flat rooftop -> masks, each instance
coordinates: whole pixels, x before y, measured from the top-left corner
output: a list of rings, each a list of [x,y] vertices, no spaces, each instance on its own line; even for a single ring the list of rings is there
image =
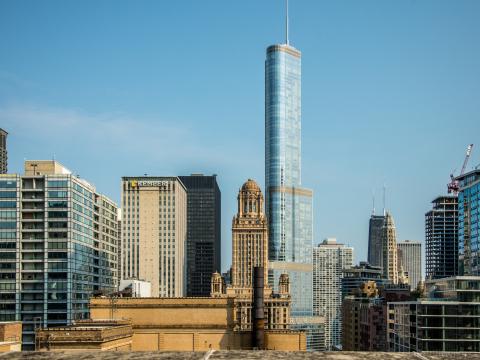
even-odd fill
[[[290,360],[301,359],[350,360],[378,360],[382,359],[399,360],[407,359],[418,360],[435,360],[480,359],[480,353],[431,353],[427,352],[417,353],[396,353],[374,352],[290,352],[268,351],[215,351],[211,355],[201,352],[94,352],[17,352],[5,353],[2,357],[10,359],[20,359],[25,360],[30,359],[39,360],[56,359],[60,360],[73,359],[83,359],[88,360],[92,359],[109,360],[136,359],[134,360],[149,359],[162,359],[166,360],[181,359],[196,360],[207,359],[211,360],[222,359],[240,359],[244,360],[253,359],[261,359]]]

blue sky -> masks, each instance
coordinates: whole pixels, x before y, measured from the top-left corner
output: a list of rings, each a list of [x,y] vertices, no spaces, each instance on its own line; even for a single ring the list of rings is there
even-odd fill
[[[188,174],[196,172],[217,173],[222,193],[223,269],[230,264],[231,240],[230,229],[238,188],[249,177],[264,185],[264,58],[267,45],[284,41],[284,8],[282,0],[70,1],[26,1],[0,0],[0,126],[9,131],[9,171],[22,172],[23,159],[56,159],[96,185],[97,189],[119,201],[120,176]],[[480,163],[480,20],[480,0],[334,0],[290,0],[290,42],[303,52],[302,119],[303,185],[314,190],[314,243],[330,236],[355,247],[357,261],[366,258],[368,222],[372,206],[372,190],[377,194],[377,210],[381,210],[382,183],[387,184],[387,207],[395,217],[398,239],[424,240],[424,215],[434,197],[445,192],[450,172],[461,167],[466,145],[476,143],[468,169]]]

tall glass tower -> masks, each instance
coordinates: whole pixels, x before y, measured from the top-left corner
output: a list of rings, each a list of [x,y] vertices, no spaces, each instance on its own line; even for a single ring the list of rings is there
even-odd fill
[[[301,187],[301,52],[289,45],[288,36],[288,14],[286,43],[269,46],[266,51],[265,72],[265,151],[266,209],[269,222],[269,283],[274,287],[281,273],[288,273],[291,281],[292,309],[292,316],[311,316],[313,308],[312,297],[312,240],[313,236],[312,215],[312,191]]]

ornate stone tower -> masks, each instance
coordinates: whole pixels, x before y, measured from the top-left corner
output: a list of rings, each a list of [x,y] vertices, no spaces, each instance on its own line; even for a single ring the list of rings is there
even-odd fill
[[[259,186],[255,181],[249,179],[243,185],[238,194],[238,210],[237,215],[233,218],[232,229],[232,238],[233,242],[232,251],[232,286],[239,288],[252,288],[253,267],[257,266],[264,267],[264,278],[267,279],[268,243],[268,229],[267,220],[263,208],[264,198]]]
[[[384,277],[390,279],[394,284],[398,284],[398,274],[397,253],[396,230],[394,221],[392,215],[387,211],[385,218],[384,224],[382,228],[382,239],[383,261],[383,273]]]

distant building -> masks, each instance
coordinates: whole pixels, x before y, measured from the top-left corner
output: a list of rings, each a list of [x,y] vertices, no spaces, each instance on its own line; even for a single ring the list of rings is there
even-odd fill
[[[374,281],[366,281],[361,287],[359,292],[355,295],[349,295],[343,300],[342,313],[343,317],[342,328],[342,351],[388,351],[388,337],[390,336],[389,319],[387,304],[389,302],[410,300],[410,289],[408,285],[394,284],[389,284],[385,285],[379,289]]]
[[[221,270],[221,194],[216,179],[216,175],[210,176],[206,176],[199,174],[193,174],[189,176],[179,176],[187,191],[187,230],[186,253],[186,296],[209,296],[210,292],[211,274]]]
[[[408,278],[411,289],[415,289],[418,285],[418,284],[422,279],[421,249],[421,242],[415,241],[406,240],[397,243],[398,261],[399,272],[402,269],[408,273]]]
[[[0,321],[22,320],[23,324],[23,350],[34,350],[34,327],[39,326],[54,326],[70,324],[73,320],[89,318],[88,300],[95,293],[110,293],[115,291],[117,286],[117,205],[105,196],[97,192],[93,185],[73,174],[58,162],[47,160],[25,161],[25,175],[11,174],[0,175],[0,232],[1,304]]]
[[[425,214],[425,248],[426,279],[437,279],[454,276],[458,275],[458,199],[456,195],[450,196],[439,196],[432,201],[433,206],[431,210]]]
[[[477,316],[480,312],[480,276],[457,276],[453,277],[426,281],[426,288],[427,298],[422,298],[416,301],[411,301],[388,303],[390,318],[390,329],[389,343],[390,351],[405,352],[441,351],[464,352],[480,352],[480,330]]]
[[[187,234],[187,192],[183,184],[178,177],[164,177],[145,176],[141,177],[122,177],[122,244],[123,252],[122,279],[140,279],[152,283],[152,297],[181,297],[185,295],[185,245]]]
[[[459,275],[480,275],[480,225],[478,208],[480,197],[480,169],[476,169],[456,178],[459,183],[458,204],[458,245],[459,267]]]
[[[383,267],[383,261],[382,230],[384,225],[385,219],[385,215],[378,215],[372,214],[372,215],[369,221],[369,231],[368,254],[368,263],[372,266]]]
[[[122,279],[120,282],[119,291],[127,296],[132,297],[151,297],[151,282],[143,281],[135,279]]]
[[[6,174],[8,171],[8,162],[7,143],[7,139],[8,133],[4,130],[0,128],[0,174]]]
[[[377,266],[373,266],[366,262],[360,262],[359,264],[343,271],[343,276],[341,280],[342,286],[342,299],[349,295],[356,295],[360,290],[360,286],[364,283],[370,281],[374,281],[378,289],[385,284],[390,283],[391,281],[383,277],[383,272],[381,267]]]
[[[383,276],[389,279],[392,283],[396,284],[398,281],[398,266],[396,234],[396,230],[394,221],[392,215],[388,212],[386,212],[385,220],[383,224],[382,231],[382,260]]]
[[[330,350],[334,347],[341,344],[341,318],[342,296],[341,282],[343,275],[343,271],[352,267],[353,263],[353,248],[337,243],[335,239],[327,239],[313,249],[313,295],[314,315],[325,317],[325,341],[326,349]]]

